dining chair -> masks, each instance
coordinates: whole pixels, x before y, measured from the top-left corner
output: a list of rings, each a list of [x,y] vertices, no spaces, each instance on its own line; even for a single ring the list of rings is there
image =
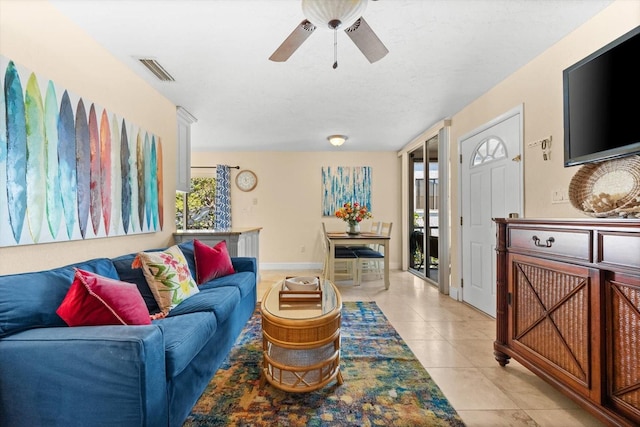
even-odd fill
[[[327,235],[326,224],[323,222],[321,222],[322,228],[323,237],[328,238]],[[347,246],[345,245],[338,245],[337,244],[336,249],[341,248],[347,248]]]
[[[371,225],[370,232],[373,233],[377,234],[381,234],[382,224],[383,223],[379,221],[375,221],[371,223]],[[371,249],[375,249],[379,246],[377,245],[367,245],[367,246],[373,248]]]
[[[353,280],[354,285],[360,285],[360,281],[358,273],[357,258],[356,252],[346,246],[335,246],[334,273],[334,280],[339,276],[344,276]],[[322,222],[322,234],[321,238],[324,252],[323,277],[327,277],[328,275],[330,255],[330,245],[324,222]],[[343,269],[338,271],[339,264],[344,264]]]
[[[355,253],[357,257],[358,280],[362,282],[364,274],[371,273],[376,274],[376,277],[381,278],[383,274],[383,271],[381,263],[388,254],[384,254],[384,245],[377,245],[376,249],[368,246],[354,247],[356,246],[350,247]],[[392,222],[386,223],[382,222],[381,225],[381,231],[379,234],[390,237],[392,228]]]

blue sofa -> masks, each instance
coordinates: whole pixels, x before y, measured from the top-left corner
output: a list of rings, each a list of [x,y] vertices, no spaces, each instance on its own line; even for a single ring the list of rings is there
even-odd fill
[[[0,276],[0,423],[3,427],[22,426],[180,426],[225,358],[256,306],[256,262],[254,258],[231,258],[236,274],[215,279],[200,286],[200,292],[190,297],[172,310],[166,318],[152,321],[152,325],[134,326],[108,326],[68,327],[56,313],[72,282],[75,267],[116,279],[136,283],[151,313],[158,309],[140,269],[131,269],[131,263],[137,254],[128,254],[112,259],[100,258],[46,271]],[[192,274],[196,272],[192,240],[179,245],[187,260]]]

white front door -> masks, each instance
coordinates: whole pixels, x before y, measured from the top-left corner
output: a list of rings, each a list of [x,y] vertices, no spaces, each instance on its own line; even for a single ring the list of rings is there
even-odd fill
[[[462,244],[462,290],[463,300],[492,316],[496,316],[496,282],[495,225],[491,218],[506,217],[511,213],[521,214],[522,201],[521,192],[522,182],[521,153],[522,140],[521,121],[522,110],[520,107],[496,119],[460,140],[461,168]]]

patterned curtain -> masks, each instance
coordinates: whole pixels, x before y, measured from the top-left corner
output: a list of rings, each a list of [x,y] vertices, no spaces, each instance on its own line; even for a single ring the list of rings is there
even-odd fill
[[[215,212],[214,229],[219,230],[225,230],[231,228],[231,192],[230,167],[226,165],[216,165],[216,179],[215,202]]]

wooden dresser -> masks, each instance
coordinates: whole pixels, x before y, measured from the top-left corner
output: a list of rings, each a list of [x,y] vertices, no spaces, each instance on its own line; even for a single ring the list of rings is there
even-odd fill
[[[517,219],[496,219],[497,247],[497,336],[494,346],[496,360],[504,367],[512,356],[533,372],[563,392],[607,424],[617,426],[640,426],[640,220],[610,219],[575,220]]]

